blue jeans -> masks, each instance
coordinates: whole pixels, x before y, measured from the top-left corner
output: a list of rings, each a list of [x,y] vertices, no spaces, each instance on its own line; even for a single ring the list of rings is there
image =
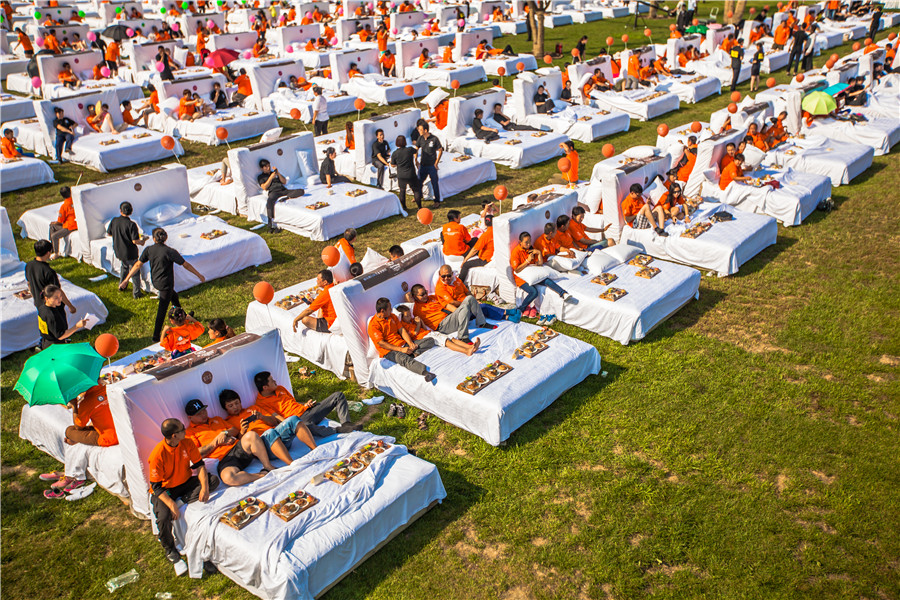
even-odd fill
[[[430,177],[432,185],[434,200],[437,203],[441,201],[439,189],[439,178],[437,168],[433,165],[426,166],[424,165],[420,165],[419,172],[419,179],[422,183],[424,185],[426,178]]]
[[[533,286],[524,282],[519,288],[526,292],[526,296],[522,303],[518,307],[519,310],[525,310],[538,296],[537,286],[544,285],[555,292],[562,297],[567,292],[552,280],[548,278],[538,283]]]
[[[56,160],[62,160],[62,154],[64,149],[71,151],[71,148],[75,138],[74,134],[57,131],[55,143]]]
[[[283,421],[275,427],[263,433],[261,437],[265,444],[270,458],[276,458],[271,450],[271,446],[279,437],[287,449],[290,449],[293,441],[296,437],[296,430],[301,421],[298,416],[291,416]]]

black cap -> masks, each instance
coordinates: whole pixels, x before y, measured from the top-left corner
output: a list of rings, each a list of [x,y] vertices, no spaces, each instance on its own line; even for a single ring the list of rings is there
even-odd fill
[[[197,399],[192,399],[186,404],[185,408],[185,412],[188,416],[192,416],[196,414],[202,410],[202,409],[207,408],[207,405],[203,404],[201,400]]]

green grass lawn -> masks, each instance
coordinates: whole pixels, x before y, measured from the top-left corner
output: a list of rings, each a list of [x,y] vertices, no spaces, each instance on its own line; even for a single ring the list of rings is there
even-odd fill
[[[703,598],[900,598],[900,421],[900,276],[900,232],[897,215],[900,179],[896,149],[850,185],[834,189],[835,212],[813,214],[801,227],[779,228],[778,241],[728,278],[703,277],[699,297],[638,343],[625,347],[586,331],[560,324],[559,330],[597,346],[608,375],[588,378],[511,436],[507,446],[495,449],[469,433],[432,419],[427,432],[416,429],[414,408],[405,420],[388,419],[383,408],[373,414],[367,430],[393,436],[438,466],[449,496],[334,588],[326,598],[442,599]],[[76,503],[43,500],[37,474],[60,466],[17,435],[22,398],[11,390],[29,351],[3,359],[0,418],[3,594],[11,600],[107,598],[104,581],[135,567],[142,579],[117,595],[140,600],[168,590],[177,598],[247,599],[254,597],[220,574],[197,581],[174,576],[146,522],[135,520],[119,501],[102,490]],[[196,287],[181,296],[202,321],[220,316],[240,330],[254,283],[267,279],[278,289],[312,276],[321,266],[321,244],[287,233],[263,234],[274,255],[271,263]],[[111,313],[102,329],[119,337],[122,355],[148,345],[157,303],[116,291],[114,279],[90,283],[97,270],[67,258],[54,263],[60,274],[100,296]],[[677,125],[707,116],[729,102],[726,93],[644,124],[633,120],[631,130],[593,144],[577,144],[585,178],[608,141],[620,149],[655,142],[657,124]],[[498,180],[452,198],[435,218],[442,223],[449,208],[473,211],[499,182],[514,195],[541,186],[557,169],[552,161],[519,172],[498,166]],[[66,165],[55,169],[59,183],[3,196],[13,224],[24,210],[57,201],[57,187],[109,177]],[[629,18],[547,30],[547,50],[560,41],[568,51],[582,33],[590,36],[589,51],[596,51],[608,35],[644,38]],[[424,227],[411,217],[387,219],[362,228],[359,244],[386,253],[388,246],[421,233]],[[320,371],[312,380],[292,382],[299,397],[318,397],[341,388],[353,399],[368,392]],[[226,150],[185,143],[188,167],[220,161]],[[660,41],[667,36],[669,19],[649,25]],[[531,51],[523,36],[502,39],[521,51]],[[30,260],[32,241],[19,239],[19,255]],[[297,122],[281,121],[288,132],[302,129]],[[246,220],[229,216],[230,223],[249,228]],[[90,341],[95,333],[75,335],[76,341]]]

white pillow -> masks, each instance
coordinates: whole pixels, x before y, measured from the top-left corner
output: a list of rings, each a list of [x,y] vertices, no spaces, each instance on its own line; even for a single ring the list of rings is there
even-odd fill
[[[755,167],[759,165],[765,156],[765,152],[754,146],[748,144],[743,153],[745,159],[744,164],[750,167]]]
[[[523,72],[518,74],[518,78],[524,81],[533,83],[537,81],[539,77],[535,73],[527,72]]]
[[[21,262],[15,253],[3,247],[0,251],[0,273],[5,274],[9,273],[18,269],[22,263]]]
[[[531,265],[516,273],[516,275],[530,285],[534,285],[543,281],[546,279],[557,279],[560,277],[557,271],[549,267],[544,266]]]
[[[170,117],[173,112],[177,112],[179,105],[179,98],[174,97],[168,98],[158,104],[161,112]]]
[[[628,158],[637,159],[642,159],[654,156],[658,153],[657,147],[646,145],[632,147],[624,151],[623,155]]]
[[[573,250],[575,256],[574,258],[555,255],[548,260],[548,263],[554,268],[561,271],[569,271],[577,269],[584,261],[587,257],[589,253],[578,250]]]
[[[713,165],[711,168],[703,172],[704,177],[708,180],[718,185],[720,179],[720,175],[718,165]]]
[[[310,150],[298,150],[296,154],[301,177],[305,180],[319,172],[316,166],[314,151]]]
[[[635,256],[641,253],[641,249],[635,246],[630,245],[626,243],[622,243],[611,247],[602,249],[594,253],[604,253],[613,258],[619,263],[626,263]]]
[[[168,203],[162,203],[149,208],[142,216],[142,220],[145,225],[153,227],[162,227],[174,222],[189,209],[185,206],[180,204]]]
[[[644,195],[648,196],[652,201],[651,206],[658,204],[659,200],[667,190],[658,177],[655,177],[648,186],[644,187]]]
[[[593,276],[598,276],[608,271],[619,264],[618,260],[614,257],[602,251],[592,252],[585,262],[588,272]]]

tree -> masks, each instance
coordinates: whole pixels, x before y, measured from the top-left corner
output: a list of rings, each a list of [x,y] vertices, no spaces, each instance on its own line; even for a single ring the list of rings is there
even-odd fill
[[[651,19],[658,19],[659,0],[654,0],[650,2],[649,17]]]
[[[544,45],[545,35],[544,19],[551,0],[540,0],[534,1],[530,0],[526,2],[528,9],[528,18],[532,33],[532,54],[537,57],[541,57],[545,55]]]

